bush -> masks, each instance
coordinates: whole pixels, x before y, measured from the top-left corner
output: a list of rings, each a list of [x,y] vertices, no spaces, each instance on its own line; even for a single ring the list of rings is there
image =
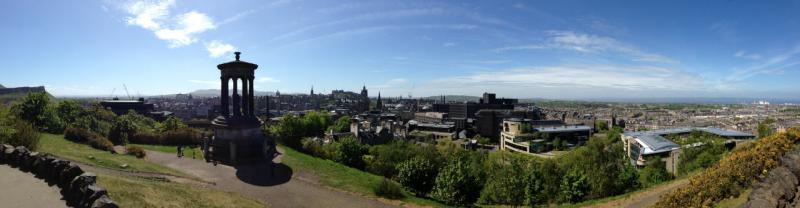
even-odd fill
[[[181,129],[172,130],[164,132],[161,136],[160,143],[162,145],[197,145],[202,143],[202,137],[201,133],[197,130],[190,128],[179,128]]]
[[[145,150],[140,147],[136,146],[127,146],[126,149],[126,154],[135,156],[135,157],[139,158],[143,158],[147,155],[146,154]]]
[[[333,160],[342,164],[355,168],[360,169],[364,169],[364,162],[362,157],[365,152],[365,148],[354,138],[350,137],[346,137],[341,139],[332,145],[335,145],[335,150],[333,153]]]
[[[129,138],[130,143],[141,144],[161,144],[161,138],[158,134],[149,132],[138,132]]]
[[[750,186],[757,178],[765,175],[773,168],[779,165],[780,159],[787,151],[791,150],[800,139],[800,128],[790,128],[786,133],[774,134],[757,140],[738,149],[723,159],[719,163],[690,178],[691,183],[687,186],[679,188],[661,196],[660,200],[653,207],[709,207],[723,199],[739,195],[742,189]]]
[[[24,146],[30,150],[36,150],[38,146],[40,135],[36,128],[31,124],[25,121],[21,120],[13,120],[12,123],[0,122],[0,144],[8,144],[14,146]]]
[[[408,188],[418,196],[424,196],[431,190],[434,185],[438,170],[436,166],[430,160],[418,156],[401,163],[397,166],[398,173],[396,177],[398,181],[404,186]]]
[[[301,140],[302,146],[302,151],[313,156],[325,159],[330,159],[330,153],[325,149],[321,143],[311,138],[305,138]]]
[[[672,174],[666,171],[666,163],[662,161],[657,157],[647,158],[647,163],[645,167],[641,171],[639,177],[640,184],[646,187],[652,186],[672,179]]]
[[[84,129],[76,128],[72,128],[70,127],[65,130],[64,138],[71,141],[78,143],[85,143],[96,149],[107,151],[113,151],[113,143],[106,138],[102,136]]]
[[[395,182],[385,178],[381,181],[381,182],[374,190],[375,195],[386,198],[391,199],[397,199],[404,198],[405,196],[402,192],[402,190],[400,186]]]
[[[431,197],[448,205],[465,206],[473,204],[477,199],[480,193],[482,182],[479,177],[471,170],[469,159],[465,153],[457,156],[446,166],[440,171],[436,178],[434,186],[431,193]]]

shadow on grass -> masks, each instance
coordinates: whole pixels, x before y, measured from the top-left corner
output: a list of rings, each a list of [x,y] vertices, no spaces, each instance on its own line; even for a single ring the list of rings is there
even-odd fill
[[[270,161],[262,160],[264,161],[252,162],[245,164],[236,165],[236,175],[239,180],[252,185],[261,186],[273,186],[282,184],[288,182],[291,178],[293,174],[293,170],[287,165]]]

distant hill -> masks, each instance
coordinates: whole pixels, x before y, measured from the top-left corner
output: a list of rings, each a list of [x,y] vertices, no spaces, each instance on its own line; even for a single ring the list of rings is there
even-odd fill
[[[200,90],[196,90],[192,92],[188,93],[189,94],[190,94],[194,97],[202,98],[207,97],[216,97],[220,95],[220,90],[218,89],[202,89]],[[275,94],[274,92],[256,91],[254,96],[262,96],[267,95],[272,96]],[[170,96],[174,96],[177,94],[169,94],[165,95],[159,95],[168,97]]]
[[[18,100],[24,97],[31,92],[43,92],[47,94],[51,99],[54,98],[51,94],[46,91],[44,86],[30,87],[23,87],[7,88],[1,85],[0,86],[0,104],[5,104],[13,101]]]

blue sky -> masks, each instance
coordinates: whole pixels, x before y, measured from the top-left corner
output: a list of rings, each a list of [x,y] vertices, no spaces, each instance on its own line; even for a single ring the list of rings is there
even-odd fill
[[[259,64],[255,88],[262,91],[305,92],[313,85],[316,91],[329,91],[333,89],[359,90],[364,83],[373,95],[379,91],[385,96],[424,96],[444,94],[478,95],[485,91],[495,92],[502,97],[584,98],[703,97],[800,98],[800,1],[542,1],[309,1],[305,0],[251,1],[197,1],[175,0],[139,1],[90,1],[8,1],[0,9],[0,62],[0,84],[11,87],[41,85],[57,96],[78,95],[109,95],[115,87],[117,95],[123,95],[122,85],[126,84],[131,94],[153,95],[219,88],[217,64],[233,59],[232,51],[243,51],[242,59]]]

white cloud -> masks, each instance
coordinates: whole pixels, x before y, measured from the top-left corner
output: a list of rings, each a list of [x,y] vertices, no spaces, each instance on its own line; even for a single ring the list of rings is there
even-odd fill
[[[757,60],[761,59],[761,55],[757,53],[748,53],[748,52],[744,50],[739,50],[741,51],[737,51],[733,56],[739,58],[747,59],[752,60]]]
[[[456,46],[456,43],[450,42],[446,42],[441,45],[444,47],[451,47]]]
[[[236,49],[235,47],[229,44],[227,44],[217,40],[215,40],[205,44],[206,49],[209,53],[210,56],[215,58],[220,57],[226,54],[229,54],[235,51]]]
[[[568,50],[583,53],[597,54],[611,52],[629,56],[631,60],[636,61],[656,62],[667,63],[677,63],[677,62],[663,55],[648,53],[642,51],[635,47],[625,43],[618,41],[614,38],[566,31],[547,31],[548,39],[541,43],[527,45],[504,47],[492,50],[496,52],[502,52],[512,50],[550,49]]]
[[[681,90],[692,91],[703,88],[705,82],[700,77],[683,71],[667,68],[648,66],[586,65],[563,65],[561,66],[531,67],[476,73],[470,75],[447,78],[434,81],[434,85],[465,89],[473,89],[478,91],[485,89],[501,87],[518,88],[540,88],[544,87],[581,88],[595,88],[616,89],[636,91],[651,90]]]
[[[271,77],[261,77],[259,78],[254,80],[255,82],[262,83],[276,83],[281,81]]]
[[[125,9],[131,16],[126,19],[129,25],[135,25],[154,32],[157,38],[168,42],[170,48],[175,48],[190,45],[198,41],[197,35],[209,30],[215,29],[216,25],[211,17],[203,13],[195,11],[191,11],[175,16],[170,16],[170,10],[175,4],[175,0],[162,0],[158,1],[137,1],[126,6]]]

